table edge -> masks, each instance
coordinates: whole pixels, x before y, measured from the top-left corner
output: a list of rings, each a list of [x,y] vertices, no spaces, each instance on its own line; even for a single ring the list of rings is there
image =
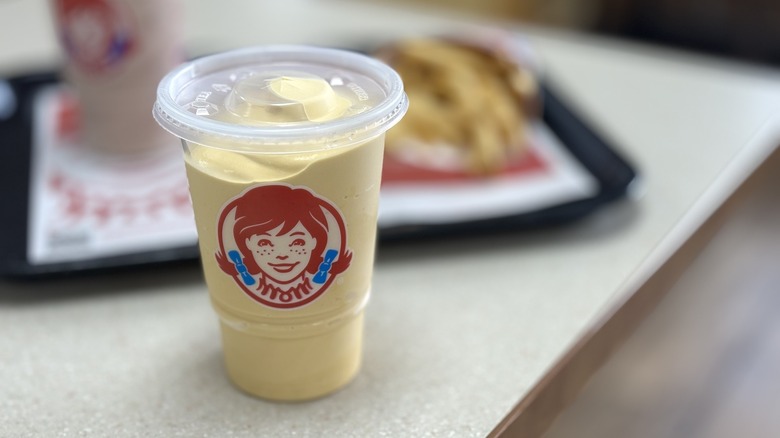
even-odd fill
[[[488,435],[488,437],[539,437],[548,429],[558,415],[574,400],[593,374],[600,368],[655,308],[674,284],[749,194],[765,181],[771,172],[780,168],[780,145],[776,145],[769,154],[703,222],[698,226],[690,237],[677,248],[668,259],[633,292],[607,310],[544,375],[537,384],[532,387]]]

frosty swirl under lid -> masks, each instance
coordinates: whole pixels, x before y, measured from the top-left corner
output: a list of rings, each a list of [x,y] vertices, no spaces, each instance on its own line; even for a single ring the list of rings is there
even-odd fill
[[[404,115],[407,103],[399,76],[384,64],[356,53],[309,47],[257,47],[201,58],[170,73],[160,84],[154,116],[162,126],[182,138],[205,275],[214,307],[220,317],[227,371],[236,386],[260,397],[282,400],[301,400],[321,396],[340,388],[354,377],[360,365],[363,310],[369,295],[373,263],[377,208],[385,132]]]

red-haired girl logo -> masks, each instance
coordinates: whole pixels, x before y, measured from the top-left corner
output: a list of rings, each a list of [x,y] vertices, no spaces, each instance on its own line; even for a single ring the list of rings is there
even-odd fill
[[[132,17],[124,8],[121,2],[110,0],[57,0],[55,4],[60,33],[64,48],[75,64],[84,71],[95,73],[102,72],[116,66],[136,50],[136,25],[132,21]]]
[[[350,265],[352,254],[347,248],[346,229],[342,214],[335,205],[305,187],[295,187],[284,184],[264,184],[251,187],[224,205],[219,215],[217,228],[219,248],[215,255],[220,269],[233,278],[237,285],[252,299],[267,306],[286,309],[299,307],[314,301],[326,291],[337,276],[345,271]]]

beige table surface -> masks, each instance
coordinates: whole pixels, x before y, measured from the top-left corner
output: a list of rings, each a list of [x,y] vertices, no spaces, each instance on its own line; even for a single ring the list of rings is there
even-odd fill
[[[0,280],[0,436],[19,437],[142,436],[146,437],[353,436],[469,437],[487,435],[593,327],[633,294],[776,147],[780,122],[772,117],[780,107],[780,72],[615,41],[538,29],[522,29],[530,32],[550,76],[566,96],[636,164],[643,174],[642,197],[612,206],[574,225],[560,229],[430,243],[384,246],[379,249],[372,300],[367,311],[365,361],[359,377],[341,392],[321,400],[298,404],[275,404],[247,397],[230,386],[223,373],[216,319],[209,306],[206,289],[196,264],[137,272],[28,283]],[[194,54],[259,43],[312,43],[348,46],[371,44],[401,35],[459,30],[471,20],[339,1],[211,1],[189,1],[185,11],[188,45]],[[45,0],[0,0],[0,74],[56,65],[58,55]]]

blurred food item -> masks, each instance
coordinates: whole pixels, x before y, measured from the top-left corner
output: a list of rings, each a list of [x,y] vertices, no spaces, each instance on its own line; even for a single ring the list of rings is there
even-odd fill
[[[403,40],[379,50],[376,56],[387,62],[397,70],[403,79],[410,102],[409,110],[405,118],[387,134],[387,152],[398,156],[426,161],[422,164],[436,167],[437,163],[431,162],[438,154],[444,161],[457,163],[466,171],[473,174],[493,174],[501,171],[511,159],[522,154],[526,147],[525,132],[529,119],[537,116],[538,85],[533,73],[506,54],[486,46],[445,39],[420,39]]]

